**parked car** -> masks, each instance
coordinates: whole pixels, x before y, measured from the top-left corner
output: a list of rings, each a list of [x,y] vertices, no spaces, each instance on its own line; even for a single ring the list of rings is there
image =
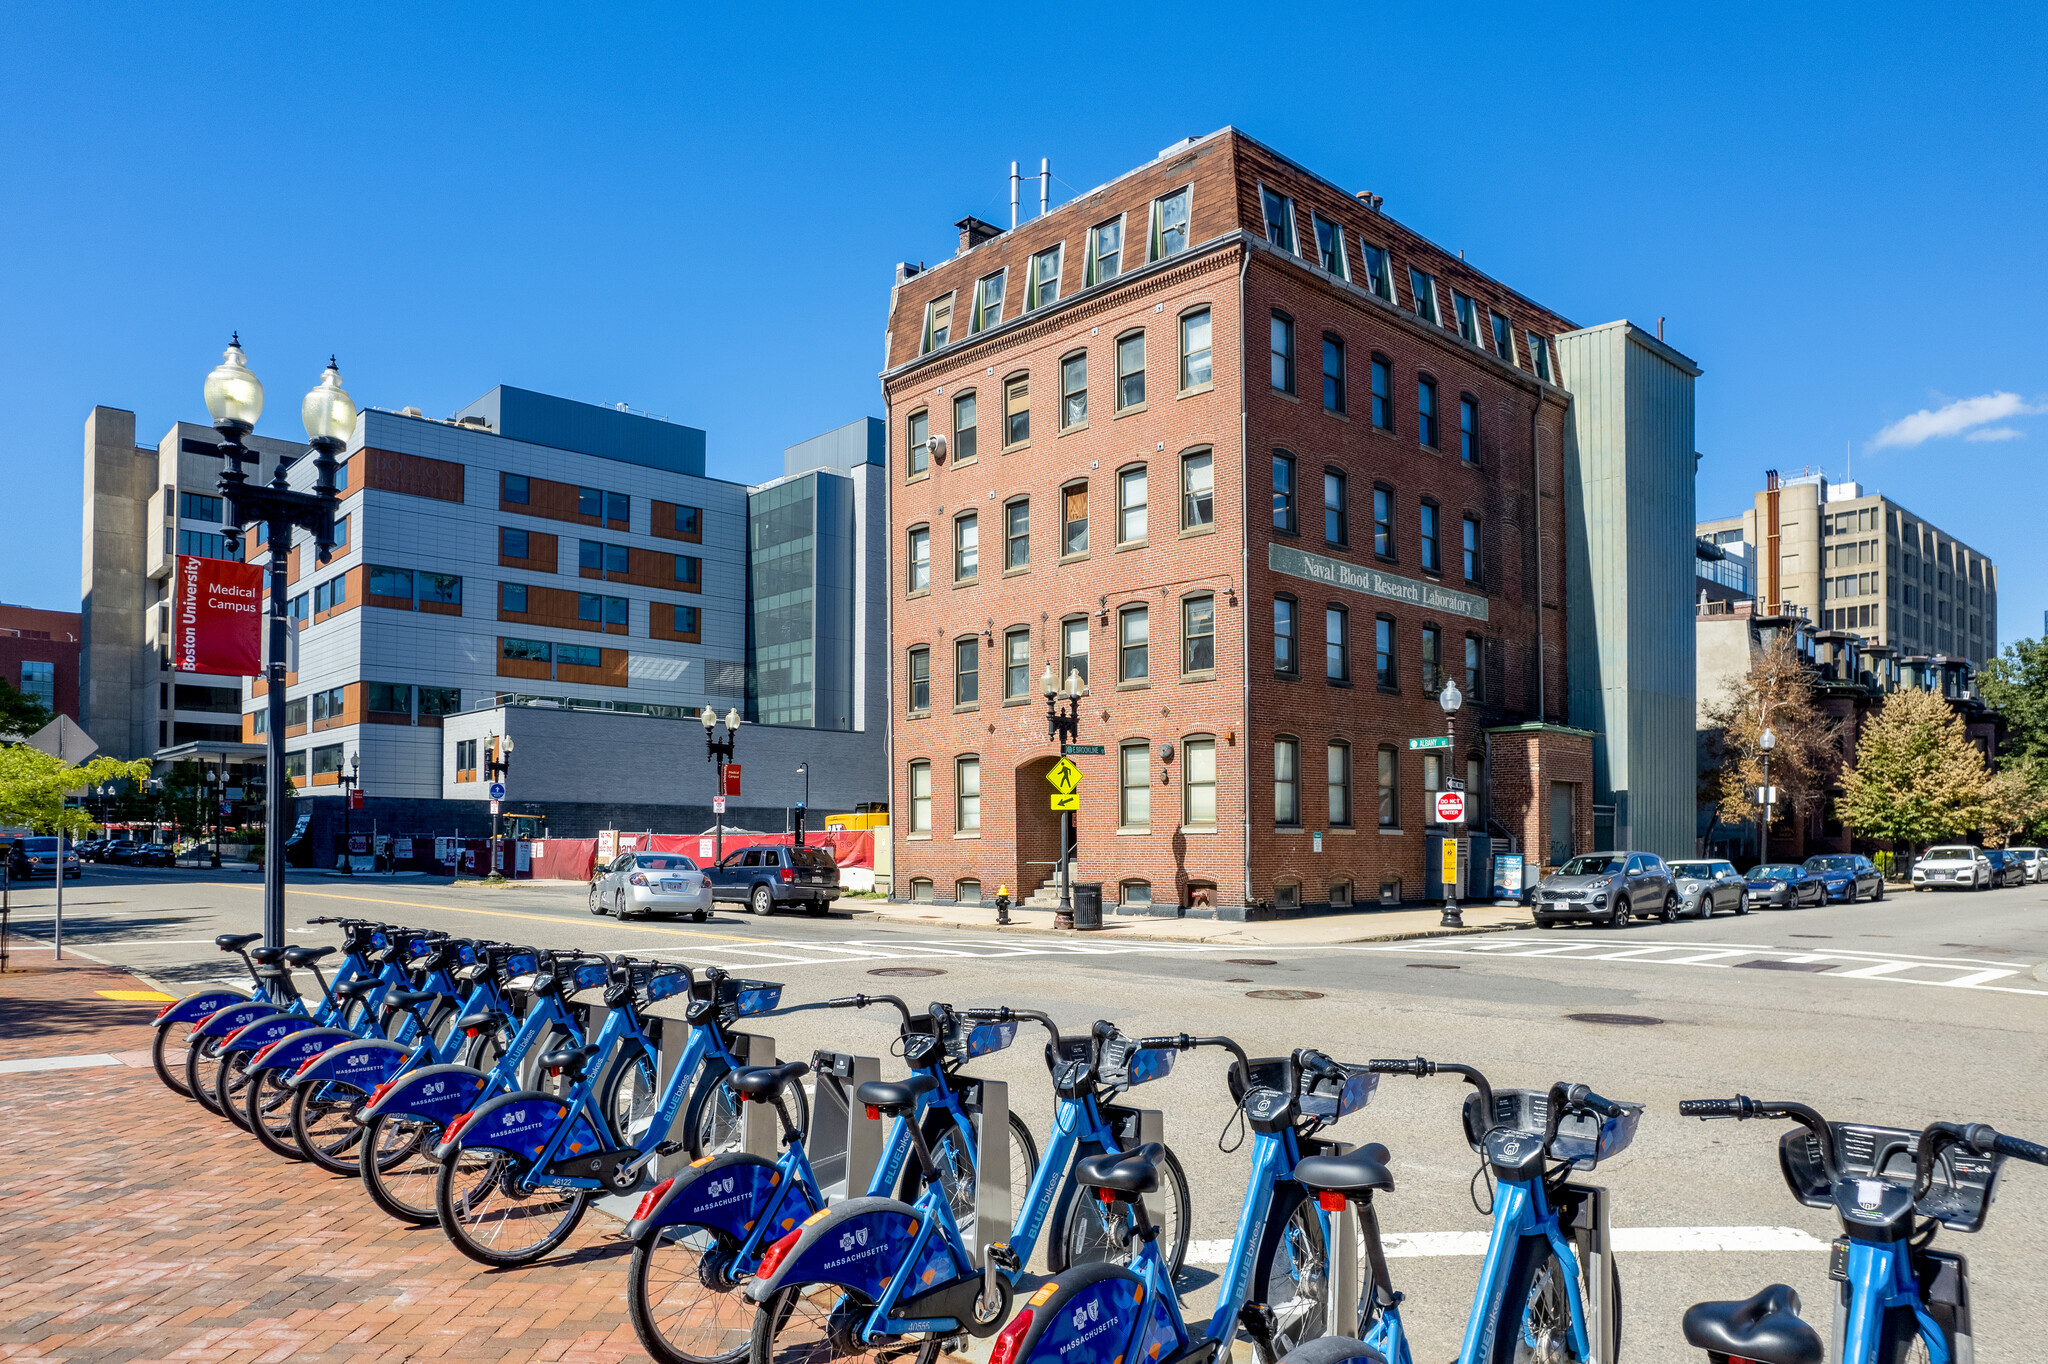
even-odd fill
[[[1693,860],[1671,863],[1670,867],[1681,902],[1681,914],[1686,917],[1710,918],[1716,910],[1727,909],[1738,915],[1747,913],[1749,908],[1747,883],[1731,863],[1723,860]]]
[[[176,865],[175,851],[167,845],[152,843],[140,843],[133,846],[116,860],[125,865],[151,867],[172,867]]]
[[[1882,900],[1884,895],[1884,878],[1873,863],[1865,856],[1840,854],[1810,856],[1804,864],[1807,869],[1819,874],[1826,888],[1826,898],[1852,904],[1868,895],[1873,900]]]
[[[731,853],[709,873],[716,900],[744,904],[756,915],[765,916],[780,908],[801,905],[812,917],[824,917],[841,891],[838,865],[827,851],[814,847],[795,848],[764,844]]]
[[[1992,873],[1991,886],[1999,888],[2025,884],[2027,877],[2025,865],[2006,848],[1984,850],[1985,859],[1990,864]]]
[[[92,839],[79,842],[74,846],[82,861],[89,862],[99,861],[110,839]]]
[[[1988,889],[1992,882],[1991,866],[1982,849],[1966,845],[1941,845],[1930,848],[1915,864],[1912,873],[1912,881],[1915,891],[1940,888]]]
[[[2023,863],[2027,872],[2026,880],[2031,883],[2039,883],[2043,878],[2044,871],[2048,871],[2048,861],[2043,858],[2043,850],[2037,847],[2022,847],[2009,847],[2007,851]]]
[[[54,836],[29,836],[16,839],[8,855],[10,876],[14,879],[23,880],[46,875],[56,878],[59,839]],[[63,856],[63,874],[68,879],[82,878],[82,866],[76,847],[67,844]]]
[[[589,908],[593,914],[615,913],[621,918],[652,913],[687,914],[696,922],[708,921],[714,901],[708,875],[690,857],[680,854],[627,852],[596,868],[589,892]]]
[[[1746,883],[1752,903],[1760,907],[1795,908],[1805,905],[1825,905],[1827,897],[1827,886],[1819,873],[1802,864],[1784,863],[1780,864],[1759,864],[1747,873]]]
[[[1533,914],[1538,928],[1549,928],[1560,922],[1579,920],[1604,924],[1611,928],[1625,928],[1633,917],[1657,917],[1668,923],[1676,919],[1681,902],[1669,867],[1654,853],[1613,851],[1582,854],[1537,884]]]

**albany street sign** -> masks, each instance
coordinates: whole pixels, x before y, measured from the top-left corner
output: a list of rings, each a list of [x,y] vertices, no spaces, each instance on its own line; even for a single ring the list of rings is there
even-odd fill
[[[1449,589],[1437,584],[1393,575],[1369,566],[1362,566],[1271,542],[1268,553],[1268,567],[1275,572],[1387,600],[1401,602],[1478,621],[1488,620],[1489,603],[1484,596]]]

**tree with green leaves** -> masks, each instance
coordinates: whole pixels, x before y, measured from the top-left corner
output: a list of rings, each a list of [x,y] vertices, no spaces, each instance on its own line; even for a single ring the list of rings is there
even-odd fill
[[[2002,747],[2003,755],[2048,762],[2048,639],[2022,639],[2007,645],[2002,655],[1990,661],[1977,676],[1977,687],[1985,702],[2004,716],[2008,728]]]
[[[13,736],[27,737],[36,733],[56,718],[55,714],[37,698],[21,692],[4,678],[0,678],[0,737]]]
[[[1978,827],[1985,817],[1987,773],[1983,754],[1968,738],[1960,716],[1948,700],[1937,692],[1913,689],[1892,693],[1865,725],[1853,767],[1843,775],[1844,793],[1835,806],[1840,819],[1862,836],[1890,842],[1914,853],[1933,841],[1960,836]]]
[[[87,810],[66,804],[68,795],[104,783],[147,780],[151,767],[147,760],[125,761],[99,756],[81,764],[70,764],[24,744],[0,747],[0,825],[25,826],[45,835],[62,832],[75,838],[98,827]]]
[[[2007,846],[2038,831],[2048,820],[2048,766],[2032,757],[2017,757],[2002,762],[2000,769],[1985,780],[1984,811],[1981,826],[1985,841],[1990,846]]]

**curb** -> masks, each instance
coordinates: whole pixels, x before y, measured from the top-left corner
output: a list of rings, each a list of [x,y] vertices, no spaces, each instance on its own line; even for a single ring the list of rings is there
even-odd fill
[[[1301,944],[1244,942],[1231,933],[1213,934],[1196,938],[1152,935],[1139,932],[1118,932],[1101,938],[1098,931],[1062,929],[1015,923],[1009,925],[941,919],[911,920],[875,915],[873,911],[859,911],[870,916],[877,926],[942,929],[1002,934],[1019,933],[1090,940],[1183,943],[1248,947],[1307,947],[1397,941],[1515,931],[1531,927],[1529,920],[1453,929],[1438,927],[1390,932],[1382,934],[1340,938],[1327,942]]]

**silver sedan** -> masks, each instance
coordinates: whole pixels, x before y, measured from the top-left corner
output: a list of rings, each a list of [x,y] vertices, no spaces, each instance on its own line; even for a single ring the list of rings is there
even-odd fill
[[[627,852],[595,868],[589,894],[589,910],[594,914],[616,914],[621,918],[652,913],[687,914],[697,922],[707,921],[713,908],[713,894],[707,878],[690,857],[680,854]]]

